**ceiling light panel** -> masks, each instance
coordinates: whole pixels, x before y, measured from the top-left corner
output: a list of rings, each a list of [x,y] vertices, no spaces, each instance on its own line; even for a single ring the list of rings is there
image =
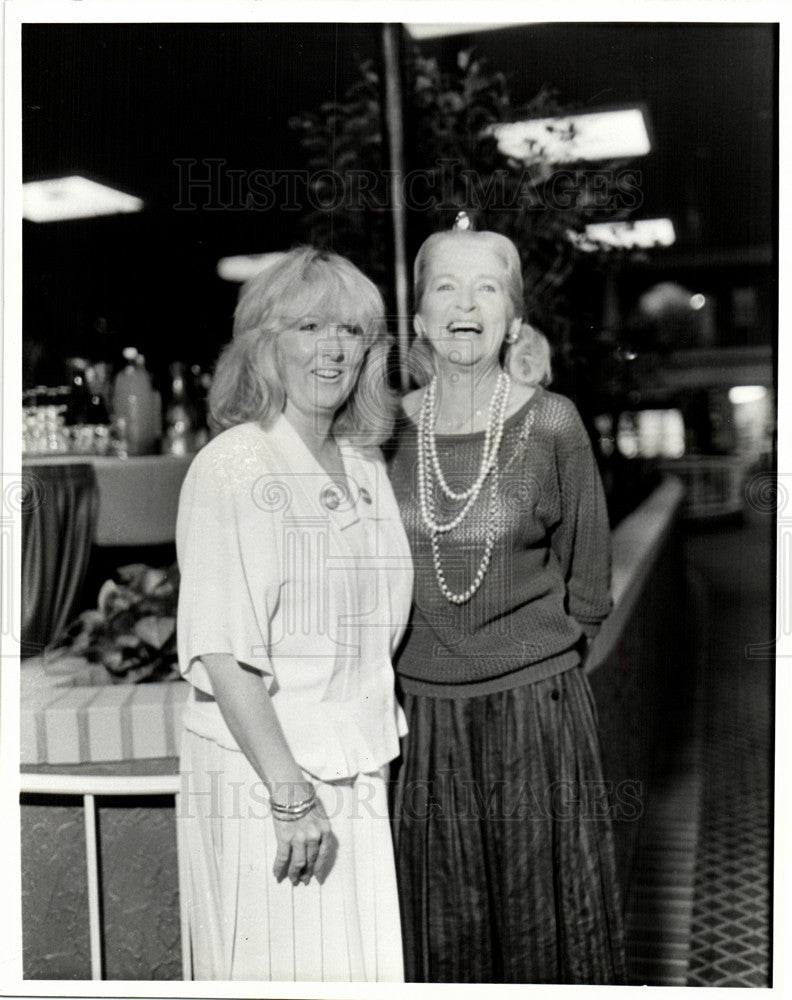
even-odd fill
[[[22,185],[23,203],[23,218],[39,223],[139,212],[145,206],[141,199],[78,175],[26,183]]]
[[[497,124],[489,127],[488,131],[496,136],[499,151],[509,157],[529,163],[541,161],[553,164],[631,158],[648,154],[652,148],[643,112],[639,107],[552,118],[533,119],[519,122]]]

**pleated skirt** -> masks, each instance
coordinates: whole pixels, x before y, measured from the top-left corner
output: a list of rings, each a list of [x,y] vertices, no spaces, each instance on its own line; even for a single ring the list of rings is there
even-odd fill
[[[349,982],[358,981],[403,982],[401,935],[385,773],[362,775],[353,780],[325,783],[313,780],[331,823],[334,847],[332,866],[321,884],[314,877],[308,885],[277,882],[272,872],[277,845],[266,790],[244,755],[187,730],[183,736],[182,760],[181,826],[189,873],[188,899],[195,980],[299,981]]]
[[[585,673],[578,667],[551,678],[494,694],[463,698],[404,694],[409,729],[395,791],[394,828],[407,982],[623,984],[626,980],[620,896],[616,878],[607,786],[603,779],[593,700]]]

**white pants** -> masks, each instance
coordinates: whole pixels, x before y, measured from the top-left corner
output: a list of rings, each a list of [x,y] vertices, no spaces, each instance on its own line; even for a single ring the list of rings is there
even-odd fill
[[[363,981],[404,982],[402,945],[385,776],[381,773],[360,775],[355,779],[325,784],[313,778],[337,843],[334,862],[322,884],[313,877],[308,885],[276,881],[272,871],[277,845],[265,789],[242,752],[230,750],[187,730],[183,737],[181,818],[189,875],[189,905],[195,980],[305,981],[344,982]]]

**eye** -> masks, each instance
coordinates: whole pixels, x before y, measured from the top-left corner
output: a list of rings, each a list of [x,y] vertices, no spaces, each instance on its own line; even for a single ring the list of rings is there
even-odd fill
[[[316,321],[312,320],[302,320],[299,325],[299,330],[305,332],[315,332],[320,329],[319,325]]]
[[[488,292],[497,292],[499,287],[493,282],[483,282],[480,286],[481,290]]]
[[[446,281],[438,284],[436,288],[437,291],[444,291],[453,290],[453,283]]]
[[[359,337],[363,335],[363,330],[361,326],[354,324],[343,324],[338,326],[338,331],[341,335],[353,337]]]

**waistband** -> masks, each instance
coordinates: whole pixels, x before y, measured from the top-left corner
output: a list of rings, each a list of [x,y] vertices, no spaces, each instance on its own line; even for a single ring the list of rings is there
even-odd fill
[[[506,674],[477,681],[467,681],[459,683],[436,683],[399,674],[399,684],[403,692],[426,697],[447,698],[468,698],[501,692],[541,681],[579,666],[581,659],[577,650],[573,649],[535,664],[526,665]]]

